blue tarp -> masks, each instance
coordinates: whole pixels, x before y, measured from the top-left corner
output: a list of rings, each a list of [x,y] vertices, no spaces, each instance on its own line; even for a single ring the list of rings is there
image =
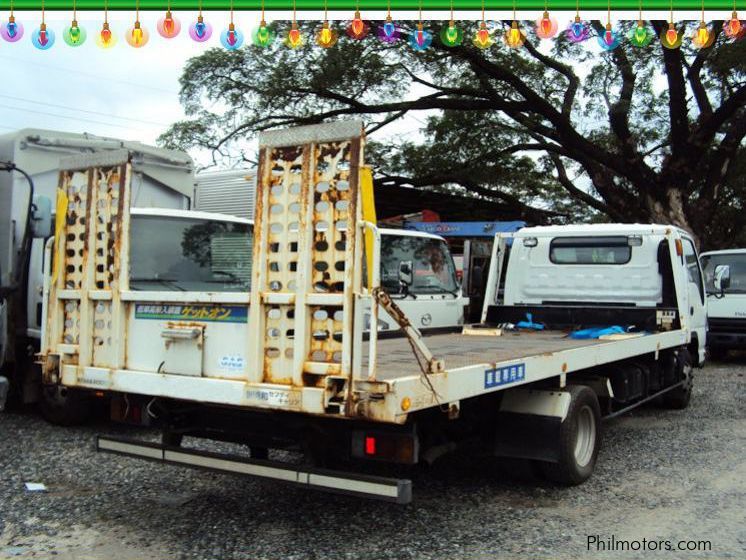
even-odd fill
[[[515,327],[520,328],[534,330],[544,330],[545,326],[542,324],[533,322],[533,318],[531,313],[526,313],[526,321],[521,321],[516,323]]]
[[[573,339],[596,339],[601,336],[613,334],[623,334],[627,332],[626,328],[619,326],[608,326],[606,327],[598,327],[580,330],[570,333],[569,337]]]

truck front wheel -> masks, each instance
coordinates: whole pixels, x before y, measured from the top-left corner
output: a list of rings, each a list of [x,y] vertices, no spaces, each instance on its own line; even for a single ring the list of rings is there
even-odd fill
[[[90,397],[84,393],[58,385],[46,385],[42,389],[39,405],[42,416],[53,425],[70,426],[84,423],[90,415],[92,408],[92,402]]]
[[[561,425],[558,443],[558,459],[556,463],[545,462],[541,463],[541,468],[545,477],[554,482],[565,485],[578,485],[590,477],[594,469],[601,441],[601,419],[599,403],[595,392],[587,386],[576,385],[568,387],[571,398],[566,417]]]

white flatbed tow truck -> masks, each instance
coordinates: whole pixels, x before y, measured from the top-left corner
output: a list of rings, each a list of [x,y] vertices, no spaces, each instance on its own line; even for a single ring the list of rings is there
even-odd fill
[[[269,132],[261,134],[251,293],[130,290],[128,231],[129,164],[112,156],[68,161],[59,182],[69,198],[68,219],[53,243],[55,269],[47,274],[42,362],[45,382],[110,396],[114,419],[150,423],[164,429],[161,444],[99,436],[98,450],[160,461],[279,480],[319,489],[404,503],[412,500],[410,480],[362,474],[361,464],[429,462],[475,437],[494,455],[535,460],[549,478],[561,484],[579,484],[592,475],[601,439],[601,420],[653,400],[674,408],[686,408],[691,395],[692,369],[705,359],[704,287],[691,237],[675,227],[651,225],[560,226],[524,229],[513,235],[503,301],[496,301],[506,240],[496,238],[482,321],[459,334],[422,335],[380,287],[380,233],[371,220],[372,176],[363,164],[364,139],[360,122],[342,122]],[[205,453],[185,447],[185,435],[248,445],[250,457]],[[401,338],[380,338],[376,330],[365,332],[364,310],[375,316],[382,309],[400,325]],[[271,449],[301,450],[309,461],[301,467],[269,459]],[[577,338],[579,329],[619,327],[601,338]],[[413,262],[400,263],[401,283],[412,283]],[[433,254],[418,255],[433,267]]]

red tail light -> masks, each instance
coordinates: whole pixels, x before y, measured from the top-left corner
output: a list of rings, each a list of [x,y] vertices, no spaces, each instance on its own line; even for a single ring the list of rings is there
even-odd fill
[[[369,460],[393,462],[403,464],[416,464],[418,460],[418,451],[419,447],[416,435],[413,433],[391,432],[380,430],[372,432],[357,430],[352,433],[351,456]]]

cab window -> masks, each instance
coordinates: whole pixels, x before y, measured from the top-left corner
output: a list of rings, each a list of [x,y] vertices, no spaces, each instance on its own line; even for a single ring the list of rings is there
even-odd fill
[[[692,241],[686,238],[682,239],[683,244],[684,262],[687,269],[689,282],[696,284],[702,300],[704,303],[704,297],[702,277],[696,250]]]
[[[132,215],[130,232],[130,289],[142,291],[209,291],[242,292],[250,290],[253,231],[249,224],[177,217]]]
[[[555,264],[564,265],[597,265],[601,264],[616,265],[626,264],[630,261],[632,249],[626,236],[610,236],[606,237],[573,237],[553,238],[550,244],[550,261]]]
[[[730,268],[730,286],[724,290],[727,293],[746,293],[746,253],[742,254],[733,253],[729,254],[720,254],[706,255],[701,257],[701,262],[705,280],[705,286],[708,293],[715,294],[720,292],[714,286],[715,270],[719,265],[728,265]]]
[[[399,276],[399,272],[402,263],[412,264],[412,285],[407,288],[409,293],[431,294],[444,293],[457,293],[458,287],[454,264],[450,253],[444,240],[425,237],[413,236],[383,235],[381,245],[381,284],[387,292],[395,294],[402,292]]]

